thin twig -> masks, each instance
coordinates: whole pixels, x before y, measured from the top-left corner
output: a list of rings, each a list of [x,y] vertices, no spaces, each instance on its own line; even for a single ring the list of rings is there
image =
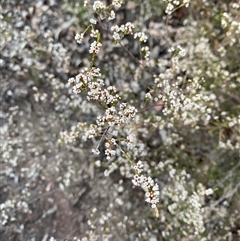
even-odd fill
[[[96,148],[98,151],[98,149],[101,144],[103,140],[103,139],[108,131],[110,127],[111,126],[108,126],[102,135],[100,140]]]

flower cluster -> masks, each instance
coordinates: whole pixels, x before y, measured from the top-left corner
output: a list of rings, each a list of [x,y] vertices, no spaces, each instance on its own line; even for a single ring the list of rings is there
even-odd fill
[[[149,47],[147,46],[141,48],[141,53],[143,54],[146,61],[149,61],[150,53]]]
[[[183,170],[179,172],[172,166],[173,160],[169,160],[164,163],[160,162],[159,165],[162,171],[165,167],[168,170],[169,178],[172,182],[169,182],[169,184],[163,188],[161,197],[164,202],[169,198],[168,205],[168,211],[173,215],[171,219],[175,228],[178,228],[178,222],[182,222],[187,224],[186,227],[181,227],[181,231],[182,231],[184,235],[189,235],[192,237],[198,237],[205,231],[204,216],[204,212],[205,196],[209,196],[213,194],[213,190],[211,188],[207,189],[200,183],[194,188],[197,190],[192,192],[194,193],[189,192],[189,187],[196,185],[192,183],[190,174]],[[163,236],[167,237],[169,232],[164,232]]]
[[[98,54],[100,49],[102,45],[100,42],[94,41],[91,45],[89,51],[89,53],[96,55]]]
[[[7,200],[7,201],[3,203],[0,205],[0,209],[2,214],[1,215],[1,225],[5,225],[9,222],[13,222],[17,219],[13,216],[17,215],[13,212],[26,213],[28,213],[30,210],[28,205],[26,201],[18,200],[20,201],[12,200]]]
[[[123,0],[113,0],[112,3],[112,5],[118,8],[120,8],[123,2]]]
[[[95,29],[92,29],[91,32],[90,36],[94,38],[98,38],[97,37],[99,33],[99,30]],[[101,46],[100,45],[100,47],[101,47]]]
[[[145,201],[151,204],[151,207],[155,209],[157,204],[159,201],[159,193],[160,195],[158,184],[155,184],[153,179],[151,177],[147,177],[141,174],[141,173],[143,170],[143,164],[141,161],[137,161],[139,162],[134,166],[134,169],[136,173],[134,176],[134,178],[132,181],[133,185],[137,186],[141,186],[145,192],[145,197],[146,197]]]
[[[82,43],[84,35],[83,33],[79,34],[77,33],[75,37],[75,41],[76,39],[77,43],[81,44],[79,43]]]
[[[104,125],[113,126],[119,126],[123,124],[128,122],[129,120],[133,119],[138,111],[137,110],[134,106],[128,105],[125,106],[123,110],[121,107],[122,105],[126,103],[122,103],[121,105],[120,103],[120,109],[118,112],[115,107],[111,107],[107,109],[106,110],[105,115],[101,117],[99,116],[96,121],[99,126],[106,126]]]
[[[146,34],[142,32],[138,32],[134,34],[134,39],[138,39],[141,43],[142,42],[146,43],[148,38]]]
[[[184,6],[188,7],[190,2],[190,0],[182,0],[184,1],[176,0],[165,0],[163,1],[167,2],[167,4],[165,12],[169,15],[171,15],[174,11],[175,9],[181,7],[179,6]]]
[[[115,41],[117,41],[121,40],[124,35],[131,35],[133,34],[134,24],[130,23],[132,22],[127,22],[126,24],[122,24],[120,27],[117,25],[113,25],[111,28],[111,30],[113,34],[112,36]]]
[[[107,148],[105,151],[106,158],[108,161],[111,157],[116,155],[116,151],[114,150],[108,149],[109,148],[109,144],[107,142],[106,145],[107,143],[106,148]]]
[[[112,9],[109,15],[108,20],[112,20],[115,19],[115,13]]]
[[[101,87],[103,85],[103,81],[101,79],[97,79],[96,82],[93,82],[89,83],[88,87],[89,87],[88,95],[87,99],[90,100],[96,100],[100,102],[100,103],[104,103],[107,105],[115,105],[118,101],[120,98],[120,97],[117,93],[117,91],[115,87],[111,86],[107,87],[106,89],[102,90]]]
[[[100,11],[106,9],[106,6],[100,1],[96,1],[94,2],[92,7],[94,11]]]

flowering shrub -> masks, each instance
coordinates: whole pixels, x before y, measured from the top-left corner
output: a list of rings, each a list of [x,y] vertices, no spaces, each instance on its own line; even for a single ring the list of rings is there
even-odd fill
[[[240,231],[239,208],[239,185],[240,101],[239,96],[240,78],[239,61],[240,39],[239,4],[235,1],[223,1],[216,3],[208,1],[146,1],[142,2],[114,0],[110,1],[85,1],[81,3],[70,3],[63,1],[64,16],[62,30],[46,29],[41,25],[29,24],[27,14],[42,14],[42,20],[58,15],[56,2],[38,4],[34,13],[31,7],[22,10],[22,23],[18,20],[16,25],[13,19],[19,19],[19,11],[12,11],[12,3],[3,2],[6,9],[0,17],[3,28],[1,66],[5,66],[2,72],[3,81],[1,118],[6,122],[1,127],[3,145],[0,150],[2,158],[1,183],[1,230],[3,240],[101,240],[238,240]],[[87,24],[83,30],[77,23]],[[61,34],[67,31],[67,36],[62,39]],[[43,33],[36,36],[37,31]]]
[[[206,224],[212,209],[211,204],[206,202],[206,195],[213,195],[213,189],[206,189],[200,181],[201,177],[198,162],[206,162],[210,157],[201,153],[204,148],[210,153],[210,147],[213,153],[224,147],[220,139],[216,143],[217,130],[213,131],[214,126],[222,126],[222,115],[227,114],[223,111],[218,89],[214,82],[225,82],[225,79],[219,79],[219,75],[222,70],[229,76],[229,72],[220,68],[222,63],[214,53],[205,34],[203,21],[190,23],[187,18],[183,27],[179,27],[178,31],[170,28],[167,32],[175,35],[175,43],[168,39],[169,61],[158,59],[157,64],[159,70],[153,70],[156,64],[151,57],[151,52],[148,46],[142,46],[148,42],[147,34],[135,29],[135,23],[129,22],[119,25],[114,24],[115,16],[123,1],[114,1],[108,6],[99,1],[95,1],[92,6],[89,2],[85,1],[84,5],[94,11],[97,19],[90,19],[90,24],[83,33],[78,33],[75,38],[80,45],[89,30],[92,41],[89,50],[91,56],[90,65],[74,78],[69,78],[69,84],[73,86],[73,93],[87,92],[87,99],[97,101],[103,114],[96,116],[96,124],[84,124],[80,123],[70,133],[62,132],[62,140],[73,142],[79,137],[83,139],[101,137],[96,147],[91,151],[95,154],[100,154],[99,149],[104,141],[106,159],[109,164],[107,175],[119,168],[121,174],[127,178],[132,177],[133,186],[141,186],[145,192],[145,201],[151,203],[157,217],[159,216],[158,206],[161,211],[165,206],[170,215],[162,211],[161,218],[163,222],[172,223],[163,229],[162,234],[164,238],[175,238],[179,239],[184,236],[194,240],[202,240],[211,239],[210,226]],[[134,63],[135,72],[150,72],[149,80],[144,78],[144,89],[140,88],[141,80],[135,77],[135,89],[129,90],[121,86],[116,87],[108,84],[108,75],[103,75],[97,65],[101,66],[101,61],[95,61],[103,47],[104,30],[110,35],[114,45],[119,47],[127,53],[129,61]],[[171,16],[171,14],[184,6],[189,7],[189,1],[167,1],[166,13]],[[130,35],[131,41],[137,40],[140,60],[136,58],[122,42]],[[200,153],[194,155],[190,142],[196,143],[199,135],[208,142],[199,144]],[[159,191],[159,184],[164,169],[168,170],[169,180]],[[239,140],[235,134],[234,145],[230,144],[232,150],[239,150]],[[239,114],[231,118],[232,126],[238,125]],[[204,69],[214,65],[219,69],[214,72]],[[197,172],[191,175],[185,171],[184,165],[189,166],[187,170]],[[196,25],[204,29],[199,33],[193,29]],[[149,176],[141,175],[144,166]],[[233,3],[230,8],[239,8],[239,4]],[[239,84],[239,72],[235,72],[236,80]],[[138,98],[133,99],[131,92],[135,92]],[[97,21],[100,25],[101,33],[96,26]],[[123,78],[118,75],[116,84]],[[209,7],[206,2],[202,11]],[[148,138],[157,144],[148,143]],[[158,205],[160,198],[162,201],[163,205]],[[102,23],[106,18],[110,21]],[[208,170],[202,175],[207,176]],[[159,133],[154,138],[153,133]],[[194,3],[197,7],[201,3]],[[135,172],[131,172],[131,166]],[[213,187],[211,183],[205,183]],[[157,142],[161,138],[161,143]],[[239,41],[235,39],[234,43]],[[237,129],[233,132],[237,133]]]

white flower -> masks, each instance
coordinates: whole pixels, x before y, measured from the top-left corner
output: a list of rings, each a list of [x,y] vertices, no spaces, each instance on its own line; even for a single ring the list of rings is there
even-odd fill
[[[121,39],[120,35],[116,32],[114,32],[113,37],[114,40],[117,41]]]
[[[99,167],[101,166],[101,161],[99,160],[98,159],[95,163],[96,166]]]
[[[73,77],[68,80],[69,85],[75,85],[76,84],[75,77],[74,79]]]
[[[142,172],[143,170],[143,165],[141,161],[138,161],[137,165],[134,166],[134,168],[138,174]]]
[[[120,30],[125,34],[133,34],[134,23],[133,25],[131,22],[127,22],[125,25],[121,25]]]
[[[112,145],[116,145],[116,139],[112,138],[111,139],[110,141]]]
[[[110,16],[109,15],[108,19],[111,20],[115,19],[115,12],[112,10],[111,9]]]
[[[100,1],[95,1],[93,5],[93,10],[96,11],[106,9],[106,6]]]
[[[146,42],[148,38],[146,34],[142,32],[138,32],[134,34],[134,39],[137,39],[141,42]]]
[[[118,8],[120,8],[123,1],[121,0],[113,0],[112,3],[112,5]]]
[[[84,1],[84,7],[88,7],[89,5],[88,1]]]
[[[208,195],[206,196],[213,194],[213,190],[210,188],[206,190],[205,191],[205,195]]]
[[[96,155],[99,155],[100,153],[101,152],[97,149],[92,149],[92,153]]]
[[[90,19],[90,23],[95,25],[97,22],[95,19]]]
[[[99,42],[94,41],[91,45],[90,48],[89,53],[94,54],[98,54],[101,46],[103,45]]]
[[[105,154],[107,157],[107,159],[109,159],[113,156],[115,156],[116,152],[115,150],[107,149],[105,150]]]
[[[96,29],[97,30],[92,29],[91,32],[90,36],[96,38],[97,38],[97,37],[99,33],[100,32]]]
[[[149,100],[153,99],[152,98],[151,93],[150,94],[149,92],[145,94],[145,98]]]
[[[120,27],[119,29],[118,25],[115,25],[111,27],[111,31],[114,32],[119,32],[120,31]]]
[[[78,83],[74,86],[73,87],[73,93],[77,94],[81,92],[82,90],[83,83],[82,85],[82,83]]]
[[[80,44],[80,42],[81,44],[84,36],[84,34],[82,33],[80,34],[76,34],[75,39],[77,42],[78,43]]]

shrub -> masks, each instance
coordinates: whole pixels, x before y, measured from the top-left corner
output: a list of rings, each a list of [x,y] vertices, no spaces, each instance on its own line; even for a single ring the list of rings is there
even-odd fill
[[[83,6],[76,2],[63,2],[68,29],[72,22],[88,25],[85,29],[74,28],[68,32],[68,45],[56,37],[61,36],[61,31],[50,30],[44,35],[36,37],[31,27],[16,32],[6,10],[2,16],[4,50],[13,50],[13,55],[3,51],[1,62],[10,68],[2,73],[11,79],[9,69],[18,78],[31,76],[29,82],[24,82],[28,87],[19,91],[18,82],[13,89],[5,82],[3,117],[9,122],[2,129],[5,144],[0,148],[3,159],[2,184],[3,196],[1,203],[3,238],[10,237],[14,240],[132,240],[232,240],[239,238],[239,128],[240,114],[239,84],[240,80],[239,61],[239,4],[235,1],[210,2],[204,1],[146,1],[142,2],[115,0],[111,2],[95,1],[85,1]],[[55,6],[41,8],[44,14],[51,14]],[[22,47],[15,50],[11,46],[17,38]],[[63,80],[71,75],[66,86]],[[77,74],[76,67],[80,69]]]

